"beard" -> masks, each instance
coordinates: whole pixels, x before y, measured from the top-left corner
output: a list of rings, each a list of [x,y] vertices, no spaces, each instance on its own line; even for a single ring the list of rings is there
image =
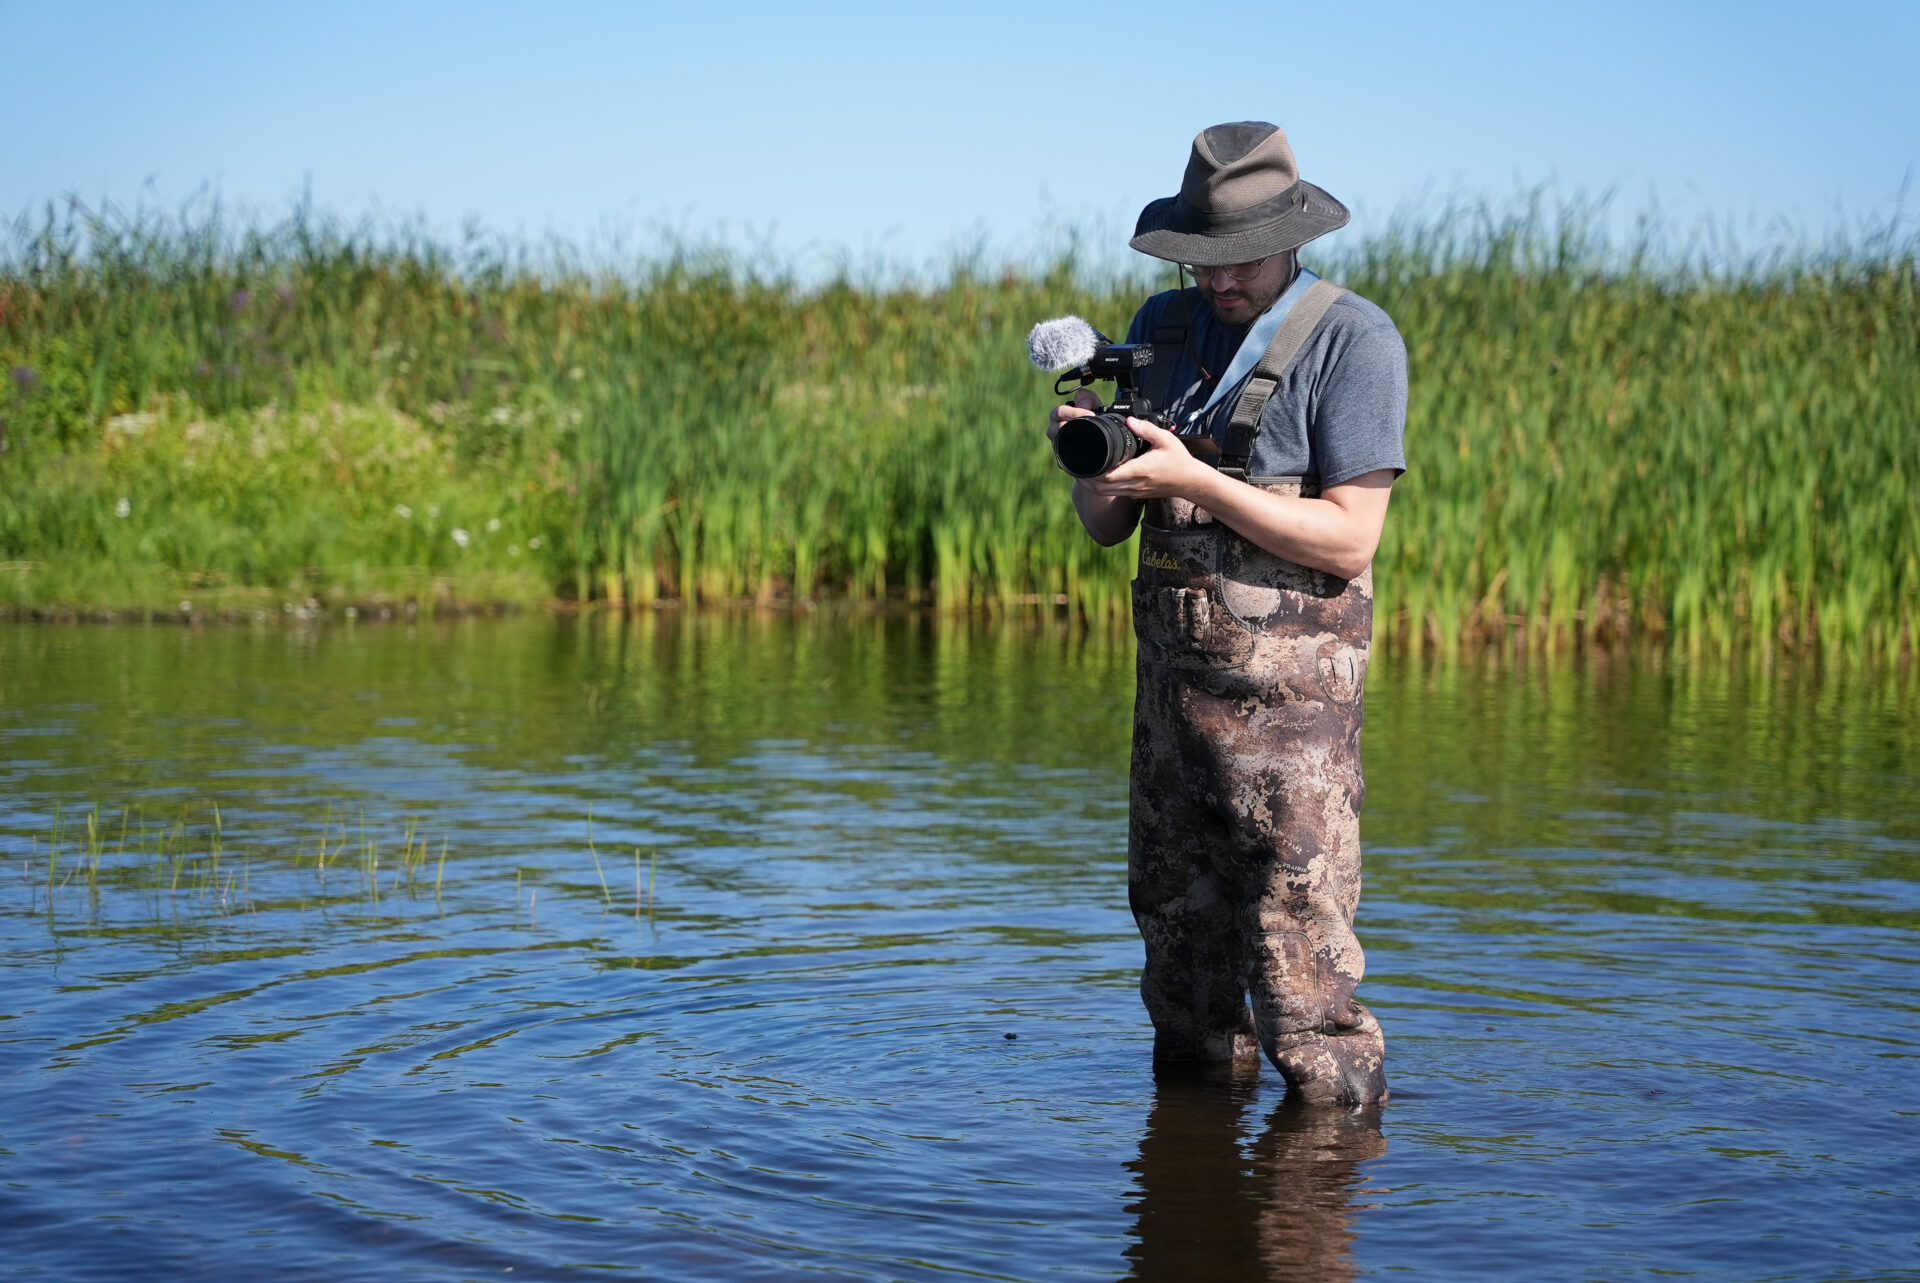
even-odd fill
[[[1200,287],[1203,298],[1223,324],[1234,326],[1248,325],[1273,305],[1292,283],[1298,272],[1297,255],[1291,253],[1276,257],[1275,270],[1270,273],[1264,270],[1249,281],[1229,280],[1225,288],[1215,289],[1213,283],[1223,278],[1218,274]]]

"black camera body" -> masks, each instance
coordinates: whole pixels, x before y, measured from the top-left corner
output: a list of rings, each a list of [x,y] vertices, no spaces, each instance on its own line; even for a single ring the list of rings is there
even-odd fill
[[[1056,383],[1056,393],[1063,393],[1070,380],[1082,386],[1100,379],[1112,380],[1117,387],[1113,402],[1093,416],[1070,418],[1059,426],[1053,439],[1056,458],[1062,469],[1078,478],[1096,478],[1145,451],[1147,443],[1127,426],[1126,418],[1140,418],[1172,432],[1174,426],[1138,388],[1138,371],[1151,364],[1154,356],[1151,344],[1099,344],[1086,365],[1062,375]]]

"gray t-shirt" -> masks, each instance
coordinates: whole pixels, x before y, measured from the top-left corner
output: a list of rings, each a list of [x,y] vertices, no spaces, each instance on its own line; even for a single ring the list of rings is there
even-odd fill
[[[1378,469],[1405,472],[1403,437],[1408,395],[1407,357],[1404,343],[1392,320],[1376,305],[1348,291],[1333,304],[1262,411],[1260,430],[1246,471],[1249,477],[1317,476],[1325,489]],[[1175,363],[1167,410],[1177,421],[1206,402],[1214,384],[1202,381],[1201,366],[1215,379],[1230,363],[1250,327],[1223,325],[1206,303],[1197,300],[1189,319],[1188,338]],[[1148,342],[1177,296],[1170,290],[1147,299],[1133,319],[1127,341]],[[1216,440],[1223,440],[1236,396],[1228,395],[1214,408],[1207,425]]]

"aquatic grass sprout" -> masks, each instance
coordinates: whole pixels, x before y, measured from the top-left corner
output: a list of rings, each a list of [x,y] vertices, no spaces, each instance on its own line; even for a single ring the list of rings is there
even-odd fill
[[[234,226],[218,216],[68,215],[17,224],[0,271],[0,498],[0,564],[0,607],[164,606],[186,589],[221,600],[577,601],[899,599],[954,610],[1062,607],[1099,624],[1127,619],[1132,551],[1093,547],[1074,519],[1039,428],[1055,398],[1025,362],[1024,337],[1036,319],[1073,312],[1110,333],[1124,331],[1143,281],[1082,273],[1071,254],[1039,270],[981,271],[966,262],[923,288],[833,281],[811,288],[698,251],[604,269],[481,243],[455,248],[300,212],[277,226]],[[1885,657],[1912,651],[1919,623],[1920,326],[1914,238],[1890,232],[1831,250],[1716,259],[1606,242],[1583,210],[1550,215],[1535,204],[1504,212],[1468,209],[1308,256],[1316,268],[1385,306],[1405,334],[1412,366],[1407,457],[1376,563],[1377,638],[1387,647],[1560,646],[1654,636],[1690,654],[1817,647]],[[139,521],[103,522],[133,492],[142,495]]]
[[[232,846],[217,799],[187,803],[170,817],[155,816],[138,807],[120,807],[117,817],[95,804],[84,813],[84,837],[58,806],[47,834],[0,834],[0,861],[20,858],[19,885],[52,916],[98,919],[122,915],[130,904],[170,918],[198,910],[223,916],[261,909],[316,908],[357,901],[377,902],[397,892],[438,901],[445,887],[450,838],[441,836],[436,860],[418,817],[405,819],[397,857],[382,858],[384,835],[361,814],[352,826],[329,805],[315,832],[248,832]],[[635,893],[634,913],[655,908],[650,887],[644,902]],[[611,908],[612,895],[602,876],[599,885]],[[255,903],[255,884],[261,885],[265,904]]]

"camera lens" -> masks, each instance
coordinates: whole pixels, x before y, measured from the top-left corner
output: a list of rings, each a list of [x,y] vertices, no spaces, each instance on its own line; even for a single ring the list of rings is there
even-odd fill
[[[1074,477],[1085,478],[1098,477],[1139,454],[1146,444],[1126,424],[1118,414],[1104,413],[1098,415],[1069,419],[1060,425],[1054,437],[1055,454],[1062,468]]]

